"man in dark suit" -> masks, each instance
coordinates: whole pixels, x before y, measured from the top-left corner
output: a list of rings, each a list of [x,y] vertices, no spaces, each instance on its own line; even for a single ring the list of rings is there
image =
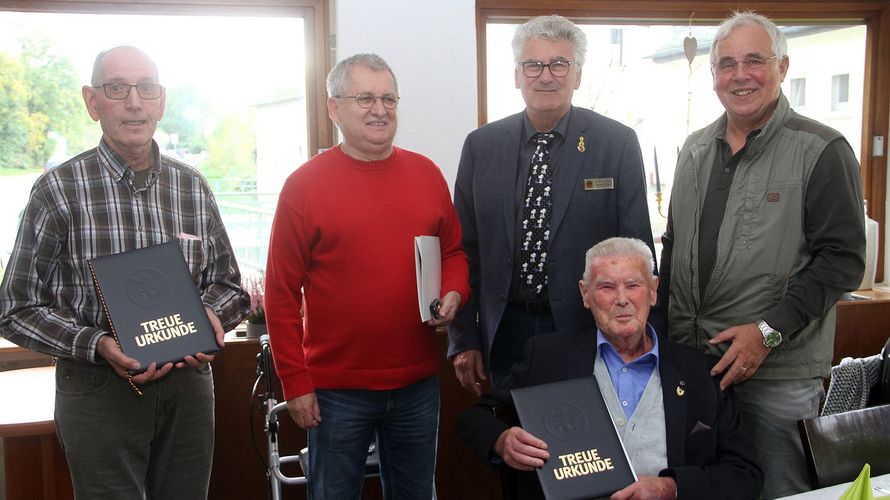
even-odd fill
[[[643,241],[625,238],[609,238],[587,251],[584,277],[579,284],[583,303],[590,309],[598,327],[535,337],[525,345],[522,357],[505,381],[460,417],[457,430],[463,442],[487,462],[505,463],[516,479],[516,498],[544,498],[534,471],[550,458],[545,442],[517,426],[510,389],[594,375],[639,480],[614,494],[612,500],[639,498],[670,499],[754,499],[760,494],[763,478],[750,442],[742,429],[732,388],[721,392],[718,381],[708,374],[714,362],[701,353],[659,337],[647,322],[648,312],[657,299],[657,279],[652,273],[654,257]]]
[[[637,237],[653,247],[645,191],[644,174],[639,143],[633,130],[592,111],[571,106],[572,93],[579,87],[586,45],[584,33],[570,21],[557,15],[535,18],[517,29],[513,42],[516,69],[515,78],[526,105],[525,111],[482,127],[468,135],[463,148],[455,186],[455,205],[463,227],[463,242],[470,266],[471,298],[449,329],[449,357],[453,357],[456,375],[464,387],[478,394],[488,368],[495,383],[506,376],[528,337],[557,330],[593,324],[576,293],[570,292],[582,270],[582,252],[597,242],[613,236]]]

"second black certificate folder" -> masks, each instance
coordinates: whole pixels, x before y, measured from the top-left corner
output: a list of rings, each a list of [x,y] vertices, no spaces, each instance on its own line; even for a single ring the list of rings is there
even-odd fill
[[[545,497],[549,500],[570,500],[606,497],[634,482],[636,477],[602,396],[596,380],[591,376],[511,390],[519,420],[524,429],[547,443],[550,457],[543,467],[536,470]]]

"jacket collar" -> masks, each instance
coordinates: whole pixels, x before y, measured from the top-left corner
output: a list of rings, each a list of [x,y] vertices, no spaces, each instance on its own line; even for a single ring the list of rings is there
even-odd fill
[[[761,132],[754,138],[750,142],[746,155],[751,156],[758,155],[771,140],[775,136],[776,136],[784,125],[791,110],[788,101],[780,89],[777,105],[771,116],[763,127],[761,127]]]
[[[754,139],[749,147],[748,154],[758,153],[771,138],[777,135],[789,117],[793,112],[787,99],[781,90],[780,90],[776,107],[771,116],[761,130],[760,134]],[[716,138],[725,134],[728,119],[726,111],[720,117],[702,130],[697,142],[698,148],[709,148]]]
[[[553,210],[551,220],[551,240],[555,238],[560,225],[566,214],[572,197],[580,191],[581,175],[586,155],[594,154],[587,149],[592,147],[595,138],[591,137],[588,131],[590,120],[584,119],[580,110],[573,107],[569,111],[570,115],[564,145],[560,157],[559,173],[556,177],[554,187]]]
[[[497,162],[503,170],[502,180],[503,184],[502,188],[498,190],[500,194],[504,217],[504,224],[507,236],[507,249],[515,249],[516,205],[515,184],[518,173],[519,152],[524,128],[524,112],[520,112],[505,119],[503,128],[502,147],[495,143],[493,147],[499,149]]]
[[[686,434],[687,406],[690,396],[686,394],[687,386],[682,369],[682,364],[674,346],[662,337],[660,344],[661,356],[659,366],[659,372],[661,379],[665,420],[667,459],[669,468],[685,463],[684,443]]]

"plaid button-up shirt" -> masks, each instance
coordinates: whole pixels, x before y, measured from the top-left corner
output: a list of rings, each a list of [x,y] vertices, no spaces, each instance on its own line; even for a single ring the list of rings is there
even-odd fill
[[[16,344],[55,356],[96,363],[96,344],[102,335],[109,333],[109,326],[98,301],[87,262],[92,258],[178,240],[204,304],[213,310],[227,331],[239,323],[249,307],[249,298],[240,285],[240,273],[209,185],[195,169],[175,160],[160,155],[157,144],[153,144],[155,160],[143,185],[133,186],[133,170],[102,140],[97,148],[85,152],[43,175],[35,182],[19,228],[16,243],[0,287],[0,334]]]

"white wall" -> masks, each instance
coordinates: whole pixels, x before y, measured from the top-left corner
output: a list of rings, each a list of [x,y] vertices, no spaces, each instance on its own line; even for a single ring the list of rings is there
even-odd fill
[[[477,127],[477,90],[475,15],[475,0],[450,0],[446,2],[434,0],[331,0],[334,23],[332,33],[336,35],[335,55],[338,60],[360,52],[374,52],[384,58],[392,68],[398,80],[401,99],[398,110],[399,126],[396,145],[425,154],[439,165],[450,185],[454,183],[462,145],[467,134]]]

